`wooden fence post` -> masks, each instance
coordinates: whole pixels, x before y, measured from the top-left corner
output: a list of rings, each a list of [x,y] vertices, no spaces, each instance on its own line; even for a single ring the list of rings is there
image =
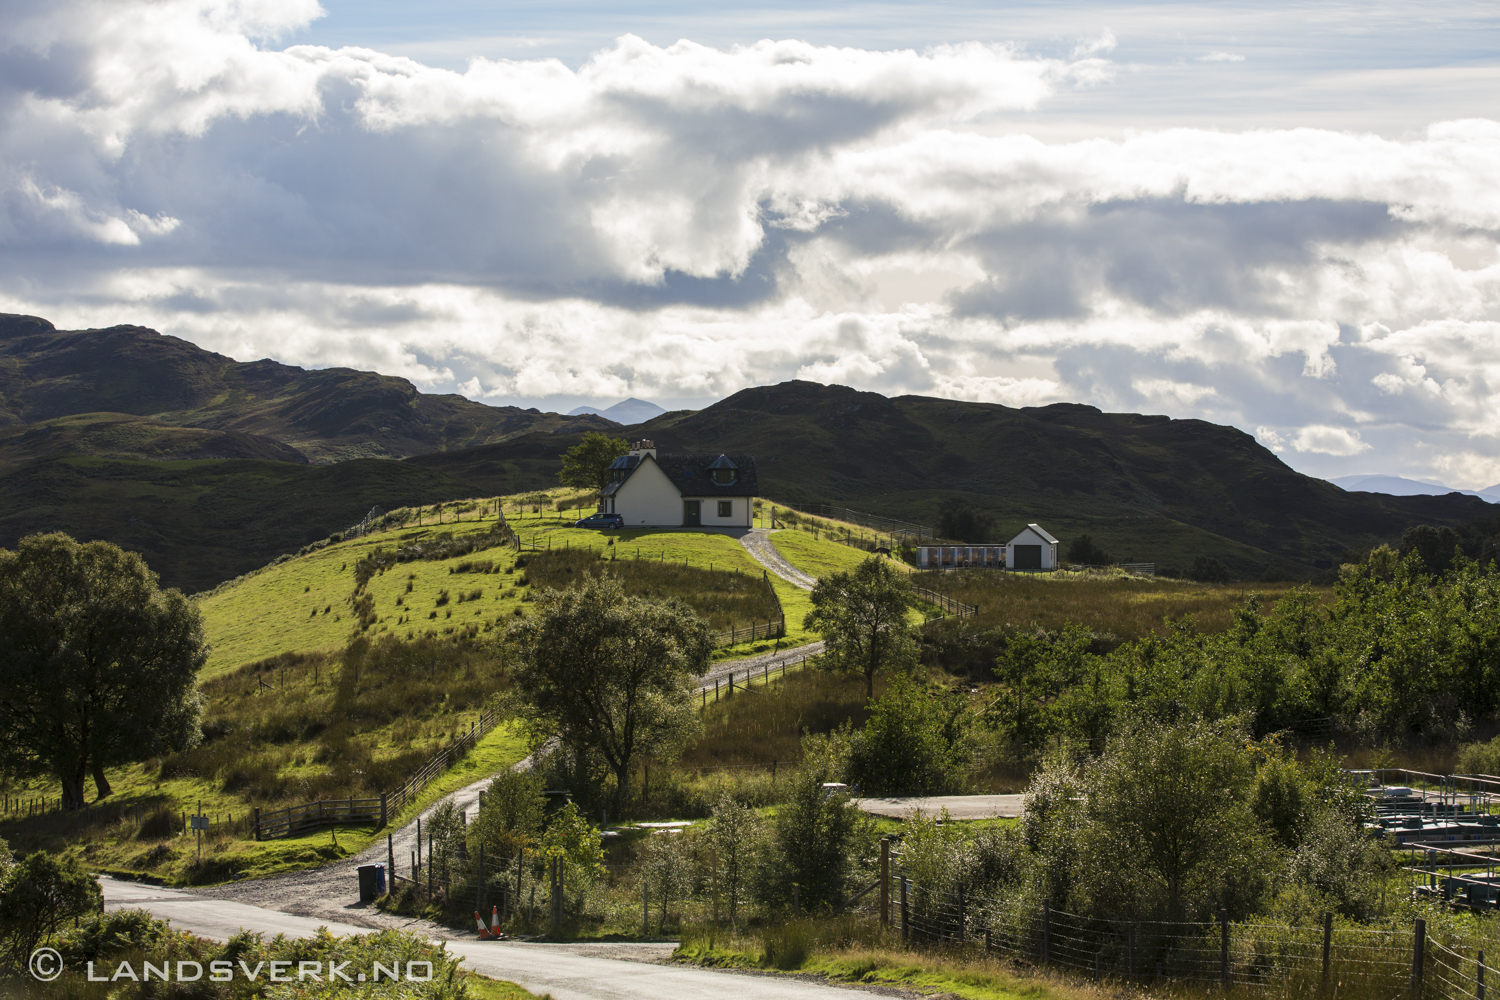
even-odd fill
[[[1409,985],[1414,995],[1420,990],[1422,982],[1426,931],[1426,921],[1420,918],[1415,920],[1411,972]]]
[[[382,792],[380,796],[380,827],[383,828],[387,825],[387,819],[388,815],[387,808],[387,793]]]
[[[1331,963],[1331,950],[1333,915],[1330,910],[1323,915],[1322,971],[1322,987],[1326,991],[1330,979]]]
[[[1476,1000],[1485,1000],[1485,958],[1484,951],[1480,950],[1477,954],[1476,959]]]
[[[1227,911],[1221,910],[1219,916],[1221,928],[1220,970],[1221,986],[1226,993],[1229,989],[1230,984],[1229,973],[1229,955],[1230,931]]]
[[[253,838],[256,842],[260,840],[260,813],[261,811],[259,807],[254,807],[252,824],[253,834]]]
[[[1041,955],[1041,964],[1048,964],[1050,955],[1050,902],[1044,899],[1042,911],[1042,932]]]
[[[908,896],[908,880],[904,875],[900,882],[901,939],[904,945],[909,942],[909,919]]]
[[[890,839],[886,837],[880,840],[880,881],[881,885],[880,904],[880,923],[883,928],[889,929],[890,925]]]

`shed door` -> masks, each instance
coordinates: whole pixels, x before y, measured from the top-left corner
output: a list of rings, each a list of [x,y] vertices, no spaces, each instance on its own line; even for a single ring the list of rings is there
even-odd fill
[[[701,501],[697,500],[686,500],[684,503],[684,525],[689,526],[701,526]],[[1038,568],[1040,557],[1038,554]]]
[[[1015,545],[1013,549],[1013,569],[1031,569],[1038,570],[1042,568],[1042,547],[1038,545]]]

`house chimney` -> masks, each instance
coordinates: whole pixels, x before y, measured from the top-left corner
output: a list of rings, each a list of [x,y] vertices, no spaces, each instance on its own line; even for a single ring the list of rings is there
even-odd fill
[[[654,459],[657,454],[653,439],[642,439],[632,444],[630,452],[630,456],[639,458],[649,454]]]

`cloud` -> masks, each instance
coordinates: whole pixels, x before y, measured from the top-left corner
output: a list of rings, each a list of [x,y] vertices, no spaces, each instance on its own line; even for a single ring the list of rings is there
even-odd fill
[[[1214,63],[1235,62],[1243,62],[1245,59],[1245,55],[1221,51],[1217,51],[1196,57],[1197,61]]]
[[[1353,456],[1369,450],[1370,446],[1362,441],[1357,432],[1345,428],[1322,425],[1315,425],[1300,429],[1290,443],[1296,451],[1338,456]]]
[[[1474,454],[1473,477],[1500,442],[1500,122],[1443,121],[1401,138],[1310,128],[1169,128],[1047,143],[1025,132],[1026,117],[1111,86],[1116,36],[1104,29],[1058,59],[995,43],[871,51],[782,39],[720,49],[686,40],[662,47],[627,34],[573,67],[554,59],[473,59],[461,73],[366,48],[282,44],[322,11],[303,0],[20,1],[0,22],[0,305],[75,327],[143,322],[239,358],[372,368],[487,400],[662,398],[711,400],[749,385],[799,376],[875,389],[1034,405],[1065,399],[1235,423],[1312,471],[1347,472],[1339,463],[1376,448],[1391,470],[1436,477],[1436,454]]]

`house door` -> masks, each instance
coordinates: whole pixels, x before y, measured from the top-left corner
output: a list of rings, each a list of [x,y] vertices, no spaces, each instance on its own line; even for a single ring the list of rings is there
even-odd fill
[[[686,500],[684,503],[684,525],[689,526],[701,526],[701,501],[697,500]]]
[[[1019,570],[1038,570],[1042,568],[1041,545],[1015,545],[1013,549],[1013,568]]]

